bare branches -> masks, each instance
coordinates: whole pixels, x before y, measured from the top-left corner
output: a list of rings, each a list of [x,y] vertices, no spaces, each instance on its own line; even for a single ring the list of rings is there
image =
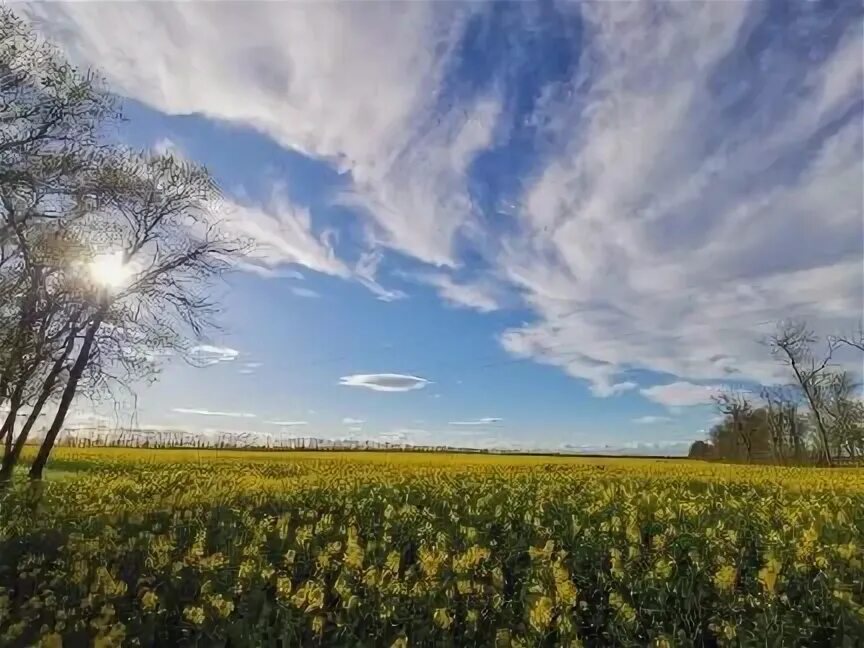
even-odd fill
[[[787,322],[780,325],[770,341],[772,353],[790,367],[807,401],[815,421],[826,463],[831,466],[833,462],[828,435],[820,400],[820,383],[825,375],[833,354],[837,347],[837,341],[828,339],[826,351],[820,360],[814,356],[812,349],[817,340],[812,331],[802,322]]]
[[[746,459],[748,463],[752,460],[753,440],[750,429],[747,423],[753,412],[752,406],[746,394],[736,391],[724,391],[712,398],[718,411],[730,419],[737,444],[743,445],[746,451]]]
[[[844,345],[853,349],[864,352],[864,321],[859,321],[857,330],[853,333],[844,335],[836,336],[832,338],[838,345]]]
[[[30,472],[38,479],[80,385],[92,395],[154,374],[158,361],[201,337],[214,325],[218,309],[210,290],[211,285],[243,250],[243,245],[222,236],[211,212],[220,192],[205,169],[188,161],[132,151],[99,140],[106,122],[118,118],[115,99],[103,91],[95,75],[79,73],[5,8],[0,8],[0,364],[0,399],[9,399],[14,417],[25,402],[39,409],[59,390],[58,410]],[[94,281],[92,261],[102,255],[119,257],[124,274],[123,286]],[[0,482],[16,461],[10,423]]]

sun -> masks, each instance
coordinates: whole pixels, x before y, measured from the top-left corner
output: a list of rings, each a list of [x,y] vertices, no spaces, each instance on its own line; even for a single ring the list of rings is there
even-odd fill
[[[90,262],[90,272],[91,278],[96,284],[106,288],[115,289],[122,287],[127,283],[132,273],[130,265],[124,262],[123,252],[114,252],[98,255]]]

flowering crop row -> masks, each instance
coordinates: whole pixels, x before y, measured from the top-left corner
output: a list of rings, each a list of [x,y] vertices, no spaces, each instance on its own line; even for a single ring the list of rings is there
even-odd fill
[[[854,470],[787,469],[641,460],[594,460],[444,455],[221,452],[59,449],[56,465],[76,465],[77,476],[48,484],[38,491],[22,483],[0,498],[0,646],[142,645],[525,646],[861,645],[864,640],[864,473]]]

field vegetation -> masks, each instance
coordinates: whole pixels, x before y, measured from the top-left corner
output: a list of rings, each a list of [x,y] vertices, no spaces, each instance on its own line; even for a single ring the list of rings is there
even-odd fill
[[[860,470],[728,465],[704,462],[397,453],[312,453],[58,448],[52,467],[61,477],[37,484],[20,480],[2,495],[0,526],[0,644],[12,646],[144,645],[255,646],[528,646],[859,645],[864,633],[864,474]]]

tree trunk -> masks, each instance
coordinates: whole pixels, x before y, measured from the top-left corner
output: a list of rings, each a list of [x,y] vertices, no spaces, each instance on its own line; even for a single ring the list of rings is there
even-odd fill
[[[806,379],[801,373],[795,361],[791,359],[791,365],[801,387],[804,392],[811,410],[816,422],[826,460],[829,467],[833,466],[828,437],[821,414],[811,391],[812,387],[808,382],[816,377],[812,375]]]
[[[811,406],[823,446],[826,462],[829,468],[833,466],[833,462],[827,433],[820,413],[816,405],[813,403],[808,393],[808,400],[811,400]]]
[[[0,436],[4,441],[4,458],[11,453],[14,434],[15,422],[22,403],[24,390],[26,386],[26,380],[21,379],[15,387],[10,397],[9,403],[10,409],[2,428],[0,431]]]
[[[4,404],[6,397],[6,393],[8,386],[8,373],[11,367],[7,366],[4,370],[2,374],[0,374],[0,407]],[[10,366],[12,361],[10,359]]]
[[[73,330],[68,337],[62,355],[56,359],[49,373],[46,378],[39,396],[33,406],[26,422],[10,451],[5,452],[0,469],[0,490],[10,482],[15,468],[31,431],[41,413],[41,411],[53,392],[57,379],[62,371],[66,361],[73,348],[75,339],[75,333]]]
[[[98,311],[85,335],[83,343],[75,362],[71,369],[70,374],[59,403],[57,412],[51,426],[47,432],[36,458],[30,468],[29,474],[30,480],[41,480],[43,471],[55,442],[64,424],[66,416],[77,389],[78,384],[89,361],[95,337],[104,316],[104,312]]]
[[[12,441],[14,430],[14,426],[17,415],[17,407],[11,407],[2,426],[0,429],[0,437],[3,441],[4,447],[4,458],[10,454],[12,449]]]

